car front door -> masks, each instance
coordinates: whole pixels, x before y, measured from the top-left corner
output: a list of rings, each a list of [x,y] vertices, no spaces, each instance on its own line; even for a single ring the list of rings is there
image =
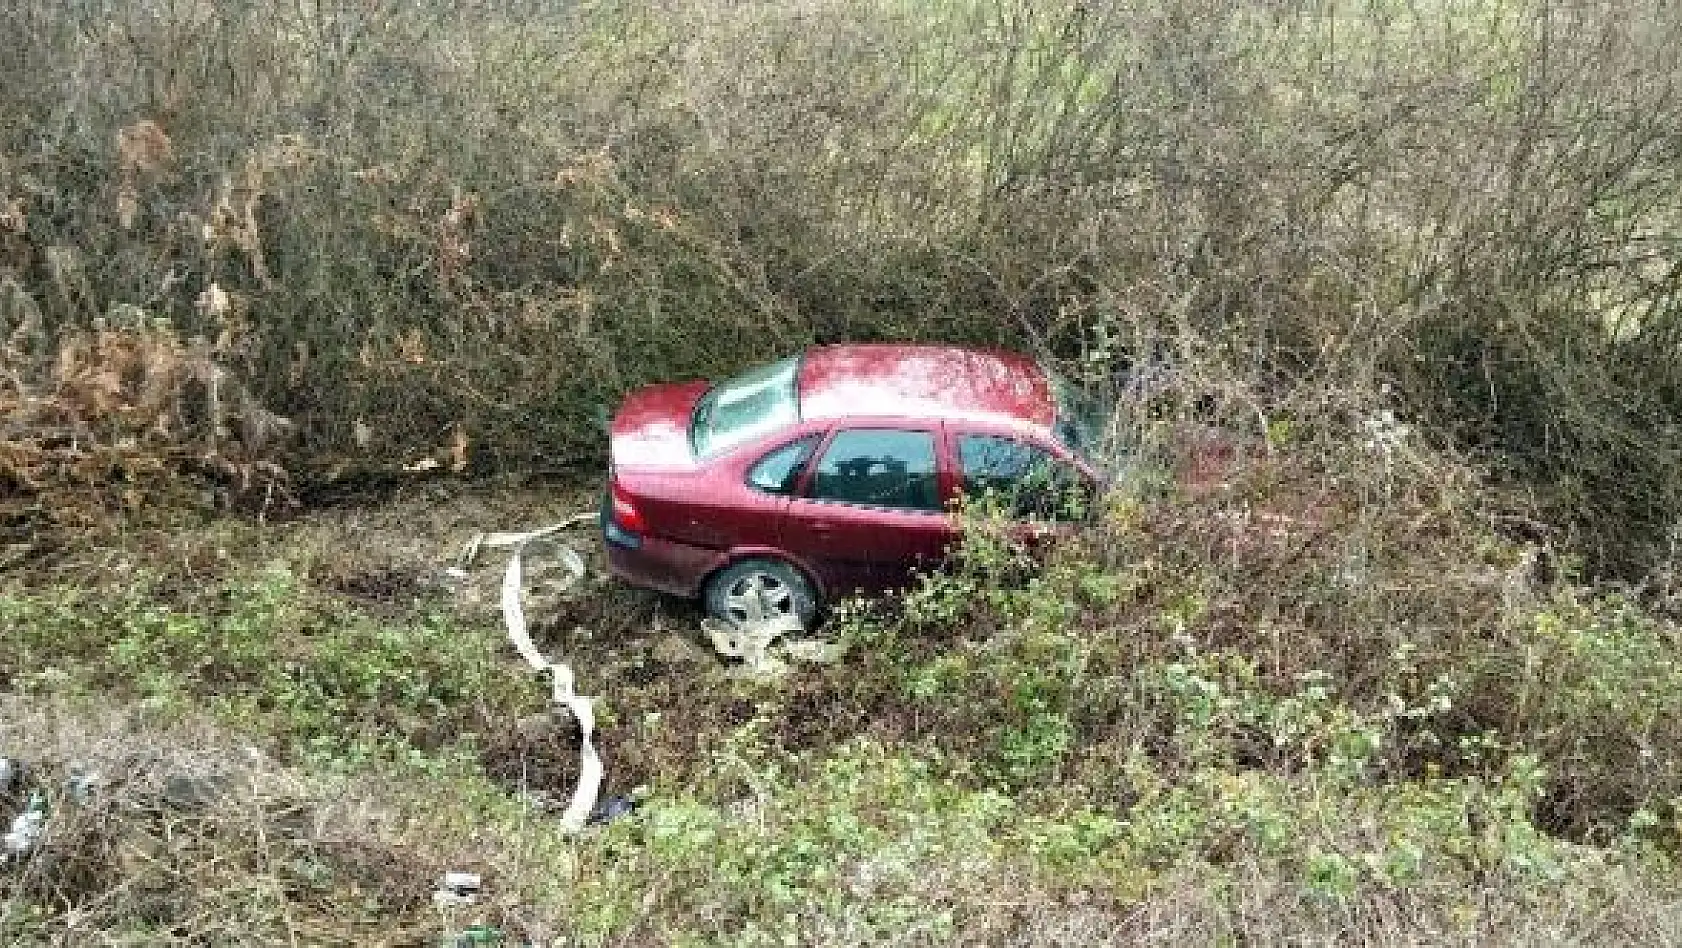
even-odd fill
[[[830,595],[845,595],[857,590],[874,591],[905,584],[914,570],[937,565],[954,536],[954,522],[945,510],[939,460],[939,428],[908,426],[878,427],[862,426],[842,427],[832,435],[806,473],[797,496],[789,504],[782,545],[822,572]]]

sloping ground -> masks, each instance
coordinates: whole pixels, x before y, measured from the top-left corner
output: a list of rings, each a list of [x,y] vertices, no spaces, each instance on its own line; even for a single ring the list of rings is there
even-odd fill
[[[549,805],[569,792],[577,761],[572,727],[545,711],[546,688],[513,655],[494,611],[501,558],[488,554],[464,583],[443,573],[475,531],[538,526],[595,503],[593,484],[411,485],[389,497],[348,499],[284,523],[171,515],[93,543],[66,542],[49,562],[0,585],[0,753],[32,764],[0,806],[8,820],[31,789],[45,793],[50,813],[38,848],[0,873],[0,942],[416,944],[481,921],[537,943],[901,943],[1072,944],[1246,940],[1673,943],[1682,938],[1673,712],[1680,700],[1673,627],[1625,608],[1524,583],[1512,549],[1444,542],[1458,568],[1425,568],[1450,518],[1428,503],[1398,511],[1394,532],[1365,531],[1325,497],[1292,515],[1273,476],[1272,511],[1245,506],[1267,529],[1233,530],[1233,496],[1118,507],[1100,532],[1024,580],[1022,566],[979,529],[962,566],[889,609],[842,609],[829,630],[849,647],[842,661],[767,686],[732,677],[702,644],[693,606],[592,580],[559,597],[531,587],[538,644],[574,663],[582,692],[598,695],[609,793],[641,802],[630,815],[569,838]],[[1352,569],[1344,544],[1361,536],[1369,589],[1386,589],[1386,616],[1326,578]],[[430,893],[446,869],[484,875],[478,904],[439,910]],[[1528,707],[1503,719],[1483,705],[1507,704],[1479,661],[1514,677]],[[1487,653],[1452,644],[1452,621],[1486,640],[1493,628],[1530,630]],[[1370,628],[1335,648],[1313,637],[1358,619]],[[1523,658],[1549,670],[1523,689]]]

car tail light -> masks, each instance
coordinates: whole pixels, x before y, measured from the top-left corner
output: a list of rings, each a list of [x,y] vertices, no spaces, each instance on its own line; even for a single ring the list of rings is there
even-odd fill
[[[610,482],[610,489],[613,519],[621,528],[634,533],[646,532],[647,524],[642,514],[636,507],[631,496],[616,478]]]

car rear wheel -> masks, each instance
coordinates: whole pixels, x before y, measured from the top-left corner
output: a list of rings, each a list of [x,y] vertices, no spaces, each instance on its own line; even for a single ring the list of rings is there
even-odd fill
[[[704,593],[705,606],[710,614],[727,623],[737,626],[755,623],[780,615],[795,615],[804,627],[812,628],[820,606],[818,595],[812,585],[798,569],[779,560],[754,558],[733,564],[716,573],[707,583]]]

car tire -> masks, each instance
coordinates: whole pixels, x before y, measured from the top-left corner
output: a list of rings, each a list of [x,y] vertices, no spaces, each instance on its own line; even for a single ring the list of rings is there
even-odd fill
[[[811,629],[817,620],[821,603],[819,593],[801,571],[784,561],[766,558],[749,558],[732,564],[718,571],[706,583],[703,596],[705,608],[711,615],[732,626],[740,626],[770,611],[795,614],[805,628]]]

